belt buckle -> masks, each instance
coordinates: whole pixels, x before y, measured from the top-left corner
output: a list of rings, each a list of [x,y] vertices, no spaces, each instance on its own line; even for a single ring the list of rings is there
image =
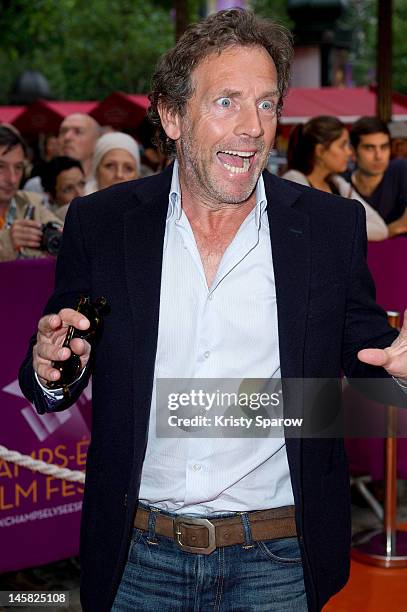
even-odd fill
[[[216,549],[215,536],[215,526],[208,519],[204,519],[189,517],[178,517],[174,519],[174,539],[177,545],[183,550],[191,553],[208,555]],[[208,529],[209,542],[207,547],[197,547],[184,544],[181,540],[181,532],[179,528],[180,524],[189,525],[197,525],[205,527]]]

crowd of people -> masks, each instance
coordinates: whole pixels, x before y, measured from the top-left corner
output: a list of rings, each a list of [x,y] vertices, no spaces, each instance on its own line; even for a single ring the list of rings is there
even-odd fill
[[[117,183],[135,179],[162,170],[166,163],[156,163],[155,147],[145,148],[145,159],[150,168],[141,163],[140,146],[131,135],[102,127],[89,115],[76,113],[66,117],[61,124],[58,136],[47,135],[43,142],[43,156],[33,167],[29,179],[25,175],[27,147],[22,137],[12,125],[0,125],[0,262],[25,257],[41,257],[49,254],[43,240],[44,226],[50,222],[61,231],[70,202],[75,198],[89,194]],[[391,129],[377,117],[361,117],[349,130],[338,118],[331,116],[318,116],[293,128],[288,144],[286,169],[283,178],[327,192],[332,193],[361,202],[365,210],[368,240],[379,241],[407,232],[407,161],[402,144],[405,140],[398,124],[391,124]]]

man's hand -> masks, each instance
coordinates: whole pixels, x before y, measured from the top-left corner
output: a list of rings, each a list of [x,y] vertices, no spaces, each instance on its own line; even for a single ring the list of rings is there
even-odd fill
[[[36,221],[27,219],[21,219],[14,221],[10,229],[10,234],[14,250],[19,250],[19,248],[24,247],[39,248],[42,240],[42,233],[41,224]]]
[[[384,367],[390,375],[407,381],[407,309],[404,313],[404,321],[398,337],[394,341],[391,346],[384,349],[364,349],[358,352],[358,356],[359,360],[372,365]]]
[[[407,233],[407,209],[402,216],[388,225],[389,235],[389,237],[393,237],[398,235],[405,234]]]
[[[89,359],[91,347],[88,342],[79,338],[75,338],[70,342],[70,348],[62,346],[64,340],[67,332],[67,328],[71,325],[80,330],[84,330],[88,329],[90,324],[89,320],[80,313],[72,309],[67,308],[62,310],[57,314],[47,315],[41,318],[38,325],[37,342],[33,349],[33,366],[42,384],[57,381],[60,377],[60,372],[51,366],[53,361],[63,361],[68,359],[71,354],[71,349],[76,355],[80,356],[82,368],[85,367]]]

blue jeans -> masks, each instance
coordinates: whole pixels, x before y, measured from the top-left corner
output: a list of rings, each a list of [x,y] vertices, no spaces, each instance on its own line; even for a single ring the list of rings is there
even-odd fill
[[[151,520],[149,533],[134,529],[126,566],[111,612],[206,612],[210,610],[217,612],[307,612],[307,607],[300,552],[297,538],[287,538],[256,542],[250,541],[250,533],[245,528],[247,543],[219,548],[207,555],[184,552],[171,539],[155,534],[155,521]]]

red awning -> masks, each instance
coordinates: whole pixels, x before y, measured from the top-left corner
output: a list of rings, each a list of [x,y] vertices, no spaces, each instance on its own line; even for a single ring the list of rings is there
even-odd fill
[[[90,111],[96,106],[96,102],[79,101],[69,102],[39,100],[26,108],[12,123],[19,129],[22,134],[37,134],[41,132],[48,133],[57,133],[60,125],[63,119],[70,114],[75,113],[81,113],[90,114]]]
[[[0,123],[13,123],[16,118],[25,110],[26,106],[0,106]]]
[[[93,109],[97,106],[98,102],[80,101],[46,101],[45,103],[47,107],[51,109],[60,114],[63,118],[71,114],[76,113],[90,114]]]
[[[110,125],[116,129],[121,129],[134,130],[146,116],[146,112],[150,104],[147,96],[139,94],[126,94],[122,92],[115,92],[108,96],[89,113],[102,125]]]
[[[321,87],[323,88],[294,88],[290,90],[285,101],[282,116],[280,120],[281,125],[291,125],[304,122],[315,116],[322,115],[334,115],[347,124],[351,124],[363,115],[376,115],[376,94],[374,88],[357,87],[347,88]],[[407,120],[407,97],[400,94],[394,93],[392,111],[394,120]]]

